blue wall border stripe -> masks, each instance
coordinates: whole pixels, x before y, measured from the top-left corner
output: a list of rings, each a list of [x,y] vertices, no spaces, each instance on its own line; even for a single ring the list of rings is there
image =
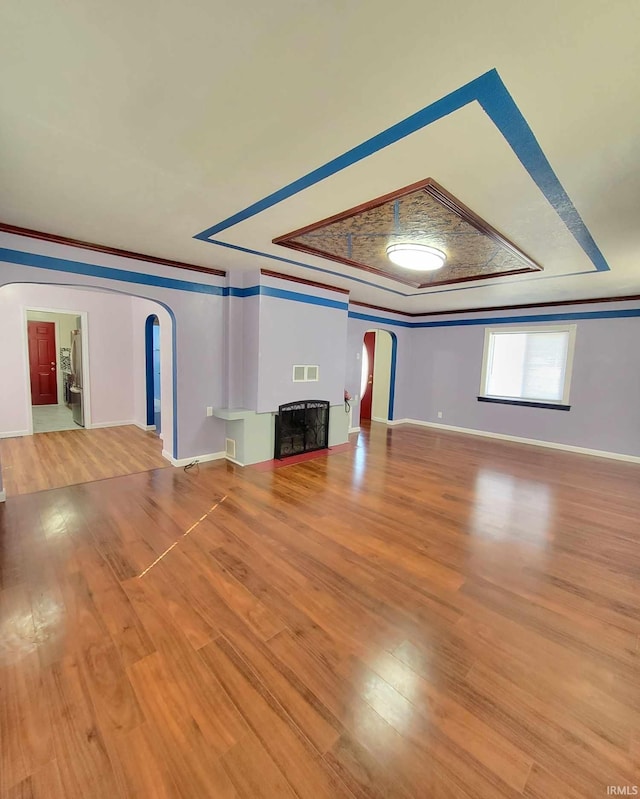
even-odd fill
[[[5,248],[0,248],[0,260],[18,265],[33,267],[73,274],[78,274],[118,281],[183,291],[223,296],[227,293],[226,287],[167,278],[149,274],[98,265],[79,261],[75,261]]]
[[[349,311],[348,316],[353,319],[411,329],[465,326],[478,326],[527,323],[552,322],[565,322],[585,320],[629,318],[640,317],[640,308],[603,311],[592,311],[539,314],[502,317],[493,317],[429,321],[420,321],[396,320],[353,311]]]

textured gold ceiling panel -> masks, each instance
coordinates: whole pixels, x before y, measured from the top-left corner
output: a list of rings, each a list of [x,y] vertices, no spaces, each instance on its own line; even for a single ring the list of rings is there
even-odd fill
[[[420,288],[447,283],[461,282],[538,271],[542,268],[488,224],[432,180],[428,179],[278,238],[273,242],[290,248],[327,258]],[[422,243],[442,250],[448,256],[445,265],[437,271],[413,272],[393,264],[386,255],[386,249],[390,244],[403,242]]]

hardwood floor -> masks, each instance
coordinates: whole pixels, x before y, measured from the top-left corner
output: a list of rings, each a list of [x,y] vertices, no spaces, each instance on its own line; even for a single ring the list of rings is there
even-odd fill
[[[607,796],[607,786],[637,786],[640,731],[640,466],[407,426],[390,429],[374,425],[351,451],[266,473],[215,462],[190,471],[166,469],[9,499],[0,510],[0,797],[79,797],[264,799],[489,799],[580,799]]]
[[[0,459],[4,488],[8,497],[145,471],[169,466],[168,461],[162,457],[162,442],[154,433],[143,431],[132,425],[85,430],[80,428],[0,440]]]

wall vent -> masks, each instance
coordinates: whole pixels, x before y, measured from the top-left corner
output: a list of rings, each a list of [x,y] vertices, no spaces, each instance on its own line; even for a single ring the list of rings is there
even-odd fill
[[[226,438],[226,455],[231,458],[236,459],[236,442],[234,439]]]
[[[319,365],[293,365],[293,382],[319,382]]]

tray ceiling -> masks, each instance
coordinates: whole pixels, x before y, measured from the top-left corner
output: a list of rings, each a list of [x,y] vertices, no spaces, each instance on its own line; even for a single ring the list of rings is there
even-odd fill
[[[323,257],[395,280],[405,285],[420,288],[540,271],[541,267],[501,234],[430,178],[418,183],[275,239],[274,243],[299,251]],[[435,248],[446,256],[445,266],[435,271],[412,272],[392,263],[386,253],[387,246],[402,243],[420,244]]]
[[[640,293],[639,160],[640,106],[640,5],[633,0],[514,3],[509,0],[428,5],[418,0],[360,3],[277,0],[252,6],[166,3],[109,4],[29,2],[5,4],[0,13],[0,107],[3,137],[0,165],[0,222],[228,272],[232,284],[246,271],[267,268],[349,289],[352,299],[413,312],[577,299]],[[496,249],[492,268],[482,235],[468,234],[475,248],[460,246],[446,268],[454,281],[463,261],[480,269],[480,278],[454,283],[442,282],[443,271],[422,288],[334,260],[345,252],[325,243],[324,254],[287,250],[272,239],[414,183],[429,174],[544,269],[516,274],[515,262]],[[470,88],[491,79],[502,82],[507,91],[470,95]],[[511,273],[486,277],[495,266]],[[382,266],[370,253],[361,262]],[[242,213],[257,206],[254,217]]]

